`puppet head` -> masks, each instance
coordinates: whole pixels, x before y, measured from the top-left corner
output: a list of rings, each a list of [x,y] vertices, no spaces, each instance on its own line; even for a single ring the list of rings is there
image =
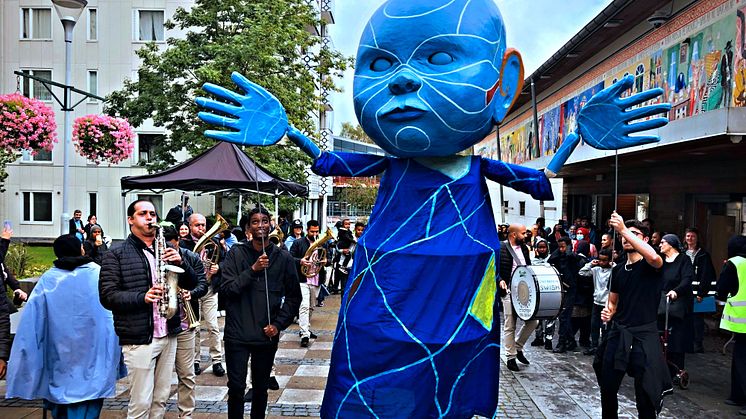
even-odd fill
[[[504,24],[494,0],[437,0],[431,1],[389,0],[374,13],[364,29],[358,50],[354,86],[354,102],[357,118],[367,134],[384,150],[398,157],[448,156],[471,147],[491,132],[493,125],[501,121],[520,92],[524,80],[521,56],[514,50],[506,49]]]

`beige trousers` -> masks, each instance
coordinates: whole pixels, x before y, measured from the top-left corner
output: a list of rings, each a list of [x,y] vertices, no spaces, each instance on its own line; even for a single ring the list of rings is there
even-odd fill
[[[178,410],[180,418],[191,418],[195,407],[195,389],[196,383],[194,369],[194,354],[195,338],[196,332],[193,330],[189,330],[179,333],[176,337],[177,343],[175,367],[178,378]]]
[[[525,322],[518,333],[518,337],[516,340],[516,326],[517,316],[513,315],[512,304],[510,294],[501,298],[504,314],[504,324],[503,343],[508,359],[515,359],[518,351],[523,351],[523,348],[528,339],[537,327],[539,322],[538,320],[533,320]]]
[[[218,321],[218,296],[210,289],[206,295],[200,299],[200,305],[201,314],[200,322],[202,326],[206,326],[208,332],[208,336],[206,343],[209,347],[212,364],[223,363],[223,354]],[[194,349],[195,357],[195,362],[199,363],[200,359],[200,349],[201,343],[199,327],[196,332],[196,340]]]
[[[162,338],[154,338],[152,343],[147,345],[126,345],[122,346],[125,364],[129,372],[130,386],[130,398],[127,415],[128,419],[147,419],[152,418],[159,419],[164,417],[167,401],[170,394],[171,384],[171,374],[174,368],[176,347],[176,337],[170,336]]]

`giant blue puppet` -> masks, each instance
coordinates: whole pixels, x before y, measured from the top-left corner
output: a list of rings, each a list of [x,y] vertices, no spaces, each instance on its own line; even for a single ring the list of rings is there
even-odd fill
[[[322,417],[450,417],[495,416],[498,396],[499,329],[496,270],[499,244],[485,177],[543,200],[553,199],[548,177],[558,172],[581,138],[598,149],[616,149],[657,141],[653,136],[628,136],[632,133],[659,127],[668,122],[664,117],[630,123],[669,110],[668,104],[629,109],[662,93],[658,89],[622,99],[619,95],[633,84],[629,77],[594,96],[578,115],[578,132],[569,135],[545,172],[475,156],[455,155],[485,138],[504,117],[522,89],[523,69],[520,54],[506,47],[504,25],[494,0],[389,0],[377,10],[366,25],[358,49],[353,93],[356,116],[367,134],[393,157],[322,151],[288,122],[281,104],[267,91],[234,72],[233,79],[243,94],[208,84],[203,88],[223,100],[197,98],[198,104],[212,112],[199,114],[204,121],[228,129],[207,131],[207,137],[247,145],[275,145],[284,135],[315,159],[312,170],[321,176],[370,176],[383,173],[376,203],[364,235],[360,238],[351,275],[344,293],[332,353],[331,366],[321,413]]]

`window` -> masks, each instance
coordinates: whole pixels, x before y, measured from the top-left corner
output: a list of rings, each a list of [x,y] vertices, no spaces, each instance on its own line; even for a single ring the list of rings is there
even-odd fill
[[[153,134],[138,134],[138,140],[139,160],[138,164],[142,165],[147,163],[151,161],[154,157],[155,146],[156,142],[162,139],[163,135]]]
[[[21,8],[21,31],[20,35],[21,39],[42,39],[47,40],[51,39],[51,8]]]
[[[21,162],[52,162],[52,151],[39,150],[34,156],[30,150],[21,150]]]
[[[87,9],[88,14],[87,29],[87,41],[97,41],[97,9]]]
[[[636,69],[635,76],[635,82],[634,86],[635,92],[642,92],[642,91],[644,87],[644,77],[645,69],[643,64],[639,64]]]
[[[98,87],[97,70],[88,70],[88,92],[94,95],[98,95]],[[98,101],[94,98],[89,97],[87,102],[92,102],[94,103]]]
[[[27,97],[34,98],[43,101],[52,101],[52,96],[49,90],[40,82],[27,78],[23,78],[23,95]],[[46,80],[52,80],[52,70],[22,70],[23,73]]]
[[[526,202],[524,201],[519,201],[519,215],[521,216],[525,216],[526,206]]]
[[[150,201],[153,205],[157,213],[159,220],[163,212],[162,211],[163,199],[162,195],[146,194],[138,194],[137,197],[138,200],[145,200]]]
[[[144,10],[138,10],[136,16],[135,39],[139,41],[164,41],[164,11]]]
[[[92,192],[93,193],[89,193],[89,210],[88,214],[93,215],[97,215],[97,194]]]
[[[23,192],[23,222],[52,222],[52,192]]]
[[[509,202],[510,201],[507,200],[503,201],[503,211],[506,215],[508,213],[509,203]]]

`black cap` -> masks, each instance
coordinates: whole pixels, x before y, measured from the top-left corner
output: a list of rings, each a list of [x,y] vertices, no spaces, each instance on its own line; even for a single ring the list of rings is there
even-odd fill
[[[54,253],[57,258],[81,256],[81,243],[75,235],[67,234],[58,237],[53,244]]]
[[[290,224],[291,229],[298,228],[303,228],[303,224],[301,220],[300,219],[296,219],[292,221],[291,226]]]

